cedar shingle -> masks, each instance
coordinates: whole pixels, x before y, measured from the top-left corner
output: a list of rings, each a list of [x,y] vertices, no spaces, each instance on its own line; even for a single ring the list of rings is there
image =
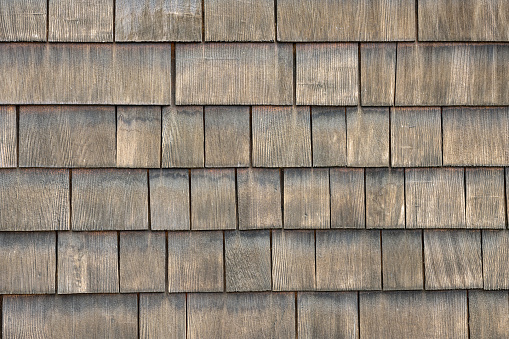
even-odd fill
[[[363,106],[390,106],[394,104],[395,81],[396,69],[396,43],[390,43],[378,44],[370,43],[361,44],[360,51],[361,89],[361,101]]]
[[[43,0],[18,0],[14,1],[0,1],[0,41],[46,41],[47,5],[47,1]]]
[[[311,111],[312,129],[312,140],[313,166],[319,167],[326,166],[346,166],[346,123],[345,108],[333,107],[312,107]]]
[[[505,289],[509,289],[509,231],[503,230],[505,231],[482,231],[483,271],[484,288],[488,290]]]
[[[505,338],[509,332],[509,312],[508,291],[486,291],[474,290],[468,292],[469,304],[469,325],[471,338]]]
[[[466,184],[466,228],[505,228],[505,206],[504,183],[504,168],[465,168]]]
[[[17,163],[17,137],[16,106],[0,106],[0,167],[16,167]]]
[[[365,170],[366,200],[366,228],[405,228],[405,214],[404,179],[404,169],[378,168],[372,169],[368,168]]]
[[[364,168],[356,169],[330,168],[330,180],[331,228],[365,228],[365,191]]]
[[[139,324],[140,338],[146,339],[153,338],[181,339],[186,337],[186,294],[183,293],[179,294],[146,293],[140,294],[139,303]]]

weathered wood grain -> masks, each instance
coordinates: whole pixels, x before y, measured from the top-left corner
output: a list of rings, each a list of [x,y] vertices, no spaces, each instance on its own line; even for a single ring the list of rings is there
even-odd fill
[[[69,191],[69,170],[23,169],[3,169],[0,173],[0,231],[36,231],[65,230],[69,229],[70,198]]]
[[[274,0],[268,0],[240,1],[232,0],[204,0],[204,23],[205,41],[275,41],[275,31]]]
[[[116,163],[115,116],[115,108],[110,106],[21,106],[19,110],[19,167],[114,167]]]
[[[423,290],[423,269],[422,246],[422,232],[418,230],[384,230],[382,233],[382,256],[383,278],[383,290]]]
[[[469,318],[470,338],[502,338],[507,337],[509,330],[509,312],[508,291],[486,291],[474,290],[468,292],[469,306]]]
[[[73,42],[113,42],[114,0],[89,0],[85,1],[77,0],[51,0],[49,3],[49,25],[48,40],[58,42],[66,41]]]
[[[482,231],[483,273],[484,289],[490,290],[503,289],[509,289],[509,232],[504,230],[505,231]]]
[[[365,169],[366,203],[366,228],[405,228],[405,204],[404,169],[379,168],[371,169]]]
[[[509,85],[507,81],[509,74],[509,45],[503,44],[467,44],[463,43],[445,44],[422,43],[418,44],[404,44],[398,44],[397,50],[396,93],[395,105],[400,106],[439,106],[462,105],[509,105]]]
[[[225,233],[225,261],[226,291],[231,292],[254,291],[264,291],[271,290],[271,243],[269,230],[258,230],[256,231],[234,231]]]
[[[0,167],[17,167],[17,137],[16,106],[0,106]]]
[[[418,35],[420,41],[509,41],[509,2],[502,0],[484,0],[480,1],[470,0],[422,0],[418,2],[418,15],[419,31]]]
[[[295,301],[293,293],[230,293],[226,294],[194,293],[188,296],[188,339],[207,338],[216,338],[231,339],[242,338],[246,339],[265,338],[295,338]]]
[[[468,339],[467,295],[466,291],[446,291],[424,292],[400,291],[398,292],[364,292],[359,294],[360,322],[360,332],[363,338],[396,339],[419,338],[443,338]]]
[[[317,228],[330,228],[330,209],[329,168],[307,168],[303,169],[284,169],[284,228],[288,229]]]
[[[11,43],[9,44],[0,44],[0,75],[0,104],[110,104],[139,105],[143,104],[158,105],[171,103],[171,44],[25,44]]]
[[[346,166],[346,122],[345,109],[337,107],[311,107],[313,162],[313,166],[319,167],[342,166]]]
[[[139,305],[139,328],[140,338],[147,339],[154,338],[181,339],[186,337],[186,296],[184,293],[178,294],[146,293],[140,294]]]
[[[506,222],[505,209],[504,172],[504,168],[465,168],[466,192],[466,228],[505,228]]]
[[[384,43],[380,44],[366,43],[360,46],[361,95],[360,93],[362,106],[390,106],[394,104],[395,83],[396,69],[396,43]]]
[[[223,233],[217,231],[213,232],[168,232],[168,274],[169,292],[221,292],[224,290],[223,279]]]
[[[347,160],[348,166],[355,167],[389,167],[389,108],[375,108],[349,107],[346,109],[347,129]]]
[[[46,41],[47,2],[43,0],[8,0],[0,2],[0,41]]]
[[[331,228],[365,228],[365,206],[364,169],[354,169],[330,168],[330,180]]]
[[[235,188],[235,169],[197,169],[191,171],[191,229],[196,230],[204,230],[233,229],[237,228],[236,195]]]
[[[8,232],[0,232],[0,273],[0,293],[5,294],[32,294],[55,293],[55,289],[56,255],[55,251],[56,245],[56,237],[54,232],[18,232],[14,233]]]
[[[277,169],[266,169],[251,168],[247,169],[238,169],[237,172],[239,229],[282,228],[282,220],[280,171]]]
[[[358,338],[359,334],[358,323],[358,302],[356,293],[348,292],[303,292],[298,294],[298,332],[299,338],[305,339],[322,338]]]
[[[483,274],[481,254],[481,236],[480,231],[450,230],[424,230],[424,255],[425,277],[425,289],[471,289],[483,287]]]
[[[464,170],[461,168],[429,168],[425,169],[405,169],[406,219],[406,228],[464,228],[466,224],[465,213]]]
[[[277,36],[279,41],[394,41],[415,40],[415,9],[413,0],[362,0],[358,1],[340,0],[331,1],[325,0],[278,0],[277,5]]]
[[[162,128],[162,167],[204,167],[204,124],[203,107],[199,106],[183,106],[179,107],[171,106],[163,107],[162,118],[163,125]]]
[[[310,107],[282,107],[264,106],[264,107],[252,107],[252,119],[253,167],[310,167],[312,159],[311,152],[311,132],[310,111]]]
[[[391,109],[391,158],[392,166],[397,167],[423,167],[442,166],[442,125],[441,108],[404,108],[396,107]]]
[[[272,289],[275,291],[302,291],[315,289],[315,239],[313,231],[296,231],[274,230],[272,233]]]
[[[250,164],[250,110],[248,106],[207,106],[204,111],[205,131],[205,167],[248,167]]]
[[[119,276],[117,232],[60,232],[58,235],[58,294],[64,294],[87,293],[119,293]]]
[[[359,94],[358,49],[356,44],[296,44],[296,105],[357,105]]]
[[[461,166],[505,166],[509,165],[509,135],[507,132],[509,129],[509,107],[493,108],[443,108],[443,157],[444,165]]]
[[[166,250],[166,237],[164,232],[145,231],[147,232],[120,232],[120,245],[119,260],[120,282],[120,293],[139,292],[165,292],[165,278],[166,270],[165,266]]]
[[[72,172],[72,230],[135,230],[148,228],[148,183],[146,170],[107,169],[103,170],[97,170],[79,169]]]
[[[381,289],[381,251],[380,232],[373,230],[334,230],[322,231],[316,231],[316,281],[318,290],[332,291],[335,290],[376,290]]]
[[[233,43],[227,44],[215,43],[207,44],[176,44],[176,105],[183,105],[250,105],[254,104],[263,105],[291,105],[293,101],[293,60],[291,44],[255,43]]]
[[[149,174],[150,196],[151,230],[190,230],[190,211],[189,174],[188,170],[182,170],[164,169],[162,170],[150,170]]]
[[[116,163],[117,167],[128,167],[133,168],[146,167],[160,167],[161,139],[161,108],[152,106],[119,106],[117,109],[117,156]]]
[[[115,5],[115,41],[201,41],[202,35],[202,2],[199,0],[149,0],[142,1],[134,0],[116,0]]]
[[[117,338],[136,339],[138,334],[137,307],[137,295],[121,294],[115,295],[62,295],[40,296],[6,296],[3,300],[3,338]]]

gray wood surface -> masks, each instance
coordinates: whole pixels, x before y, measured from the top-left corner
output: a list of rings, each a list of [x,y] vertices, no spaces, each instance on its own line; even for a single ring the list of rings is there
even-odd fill
[[[503,230],[505,231],[482,231],[483,273],[484,289],[490,290],[503,289],[509,289],[509,253],[507,249],[509,245],[509,231]]]
[[[148,182],[146,170],[136,169],[131,170],[123,169],[104,169],[99,170],[79,169],[72,172],[72,230],[135,230],[148,228]]]
[[[452,230],[424,230],[424,254],[425,276],[425,289],[474,289],[483,287],[483,273],[481,253],[481,236],[480,231]]]
[[[360,46],[361,95],[360,93],[361,101],[363,106],[392,106],[394,102],[396,66],[396,43],[384,43],[380,44],[370,43],[365,43]]]
[[[312,159],[311,150],[311,132],[310,111],[310,107],[278,107],[268,106],[258,107],[254,106],[252,110],[252,137],[253,153],[252,157],[254,167],[310,167]]]
[[[186,295],[183,293],[178,294],[146,293],[140,294],[139,305],[139,338],[146,339],[166,338],[167,339],[182,339],[186,337]]]
[[[466,192],[466,228],[505,228],[506,223],[504,181],[504,168],[465,168]]]
[[[223,253],[223,233],[218,231],[213,232],[168,232],[168,274],[169,292],[221,292],[224,290]]]
[[[226,291],[231,292],[254,291],[264,291],[271,290],[271,242],[269,230],[258,230],[256,231],[234,231],[225,233],[225,271]]]
[[[345,108],[339,107],[311,107],[312,134],[312,140],[313,166],[319,167],[338,166],[346,166],[346,121]]]
[[[46,41],[47,5],[47,1],[43,0],[8,0],[0,2],[0,41]]]
[[[257,104],[290,105],[293,100],[293,61],[291,44],[281,44],[265,43],[259,44],[247,43],[243,44],[235,43],[226,44],[218,43],[211,43],[207,44],[176,44],[176,105],[206,104],[217,105],[246,105]]]
[[[110,106],[21,106],[19,110],[19,167],[114,167],[116,163],[116,136],[115,108]]]
[[[161,108],[156,106],[119,106],[117,109],[117,129],[116,133],[117,139],[117,156],[116,161],[117,167],[144,168],[160,168],[161,140]]]
[[[423,167],[442,166],[442,135],[441,108],[404,108],[396,107],[391,109],[391,158],[392,166],[397,167]]]
[[[119,274],[118,253],[117,232],[60,232],[58,235],[58,294],[65,294],[88,293],[119,293]]]
[[[17,137],[16,106],[0,106],[0,167],[17,167]]]
[[[355,169],[335,168],[330,168],[330,180],[331,228],[365,228],[365,197],[364,168]]]
[[[366,199],[366,228],[405,228],[405,204],[404,169],[378,168],[366,168],[365,173]]]
[[[470,338],[506,338],[509,332],[509,312],[508,291],[486,291],[474,290],[469,292],[468,298],[469,300],[469,318]]]

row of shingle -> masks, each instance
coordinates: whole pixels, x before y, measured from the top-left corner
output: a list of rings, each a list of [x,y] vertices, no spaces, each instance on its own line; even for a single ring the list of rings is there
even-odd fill
[[[509,105],[509,44],[419,44],[407,43],[367,44],[345,43],[295,44],[295,53],[289,43],[233,43],[175,44],[175,55],[172,59],[172,44],[27,44],[0,44],[0,104],[130,104],[167,105],[173,103],[180,105],[337,105],[392,106],[487,105]],[[175,75],[171,66],[174,61]]]
[[[388,1],[384,0],[327,0],[268,0],[248,1],[226,0],[203,0],[184,0],[146,1],[142,3],[136,0],[112,0],[108,1],[94,0],[85,3],[75,0],[12,0],[0,2],[0,41],[69,41],[92,42],[115,41],[216,41],[274,41],[277,37],[277,41],[410,41],[416,40],[427,41],[509,41],[509,6],[505,0],[453,0],[421,1],[407,0]]]

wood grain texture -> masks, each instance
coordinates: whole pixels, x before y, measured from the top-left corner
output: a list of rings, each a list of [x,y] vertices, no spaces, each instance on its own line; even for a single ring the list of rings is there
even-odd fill
[[[237,169],[238,208],[239,229],[243,230],[248,229],[275,228],[282,228],[282,220],[280,171],[277,169],[266,169],[251,168],[247,169]]]
[[[415,40],[415,9],[413,0],[398,0],[394,1],[380,0],[361,0],[357,1],[341,0],[330,1],[326,0],[278,0],[277,5],[278,41],[394,41]]]
[[[207,338],[218,338],[229,339],[242,338],[246,339],[265,338],[295,338],[295,301],[293,293],[231,293],[225,294],[195,293],[188,295],[188,339]]]
[[[274,12],[275,8],[274,1],[270,0],[253,0],[249,1],[223,0],[204,0],[204,19],[205,41],[275,41],[275,19]]]
[[[462,168],[429,168],[425,169],[405,169],[406,219],[406,228],[464,228],[466,224],[465,215],[465,204],[464,171]]]
[[[507,132],[509,129],[509,107],[493,108],[443,108],[443,157],[444,165],[461,166],[505,166],[509,165],[509,135]]]
[[[505,338],[509,332],[509,312],[508,291],[486,291],[474,290],[468,292],[469,306],[469,318],[470,338]]]
[[[398,44],[397,52],[398,56],[396,78],[396,96],[395,105],[400,106],[439,106],[462,105],[509,105],[509,86],[507,80],[509,76],[509,45],[501,44],[467,44],[463,43],[445,44],[422,43],[420,44]]]
[[[235,182],[235,169],[216,169],[212,170],[206,169],[197,169],[191,171],[191,229],[196,230],[237,229],[237,222]]]
[[[117,129],[116,133],[117,139],[117,167],[125,167],[136,168],[143,167],[160,168],[161,139],[161,108],[153,106],[119,106],[117,109]]]
[[[190,213],[189,172],[186,170],[162,169],[163,170],[150,170],[149,174],[150,196],[151,230],[190,230]]]
[[[139,304],[139,328],[140,338],[145,339],[157,338],[176,339],[181,339],[186,337],[186,294],[177,294],[145,293],[140,295]]]
[[[330,168],[330,182],[331,228],[365,228],[365,180],[364,168],[356,169]]]
[[[217,231],[213,232],[168,232],[168,274],[169,292],[221,292],[224,290],[223,279],[223,233]]]
[[[418,230],[384,230],[382,233],[382,256],[383,278],[383,290],[423,290],[423,269],[422,246],[422,232]]]
[[[204,167],[204,124],[203,107],[199,106],[182,106],[178,107],[172,106],[163,107],[162,118],[163,125],[162,128],[162,167]]]
[[[392,166],[397,167],[423,167],[442,166],[442,117],[440,108],[404,108],[396,107],[391,109],[391,158]]]
[[[509,41],[509,3],[503,0],[484,0],[480,1],[470,0],[422,0],[418,2],[419,40],[424,41]]]
[[[120,274],[120,293],[139,292],[165,292],[166,256],[166,237],[164,232],[144,231],[146,232],[120,232],[119,270]]]
[[[274,107],[270,106],[258,107],[252,107],[252,119],[253,167],[310,167],[312,159],[311,150],[311,132],[310,111],[310,107]]]
[[[117,234],[114,232],[59,232],[58,237],[58,294],[65,294],[88,293],[119,293],[119,276],[118,253]]]
[[[246,106],[207,106],[204,111],[205,129],[205,167],[248,167],[250,164],[250,107]]]
[[[356,293],[348,292],[302,292],[298,294],[298,330],[299,338],[305,339],[322,338],[348,338],[355,339],[359,337],[358,320],[358,301]]]
[[[390,106],[394,104],[395,83],[396,69],[396,43],[384,43],[380,44],[366,43],[360,46],[361,95],[361,101],[363,106]]]
[[[0,75],[0,104],[115,104],[134,105],[149,104],[158,105],[171,103],[171,44],[24,44],[12,43],[0,45]]]
[[[319,228],[330,228],[330,211],[329,168],[307,168],[303,169],[284,169],[284,228],[288,229]]]
[[[504,168],[465,168],[466,184],[466,228],[505,228],[506,222],[505,209],[504,172]]]
[[[0,293],[5,294],[34,294],[55,293],[55,289],[56,255],[55,251],[56,245],[56,236],[54,232],[26,232],[22,233],[0,232],[0,256],[2,259],[0,262]]]
[[[481,254],[481,236],[480,231],[450,230],[424,230],[424,255],[425,277],[425,289],[471,289],[483,287],[483,274]]]
[[[110,106],[21,106],[19,110],[19,167],[114,167],[116,158],[115,121],[115,108]]]
[[[65,230],[69,229],[70,198],[69,191],[69,171],[63,169],[57,170],[35,169],[3,169],[0,173],[0,231],[36,231]]]
[[[358,49],[356,44],[296,44],[296,105],[357,105],[359,96]]]
[[[483,273],[484,289],[490,290],[503,289],[509,289],[509,232],[504,230],[505,231],[482,231],[483,268]]]
[[[368,168],[365,171],[366,201],[366,228],[405,228],[405,204],[404,169],[379,168],[372,169]]]
[[[270,231],[266,230],[258,230],[256,231],[234,231],[225,233],[225,269],[226,291],[231,292],[254,291],[270,291],[272,287],[271,284],[271,246]]]
[[[43,0],[10,0],[0,2],[0,41],[46,41],[47,2]]]
[[[463,291],[439,291],[433,292],[415,291],[399,292],[365,292],[359,294],[360,322],[360,331],[363,338],[396,339],[421,338],[468,339],[467,293]]]
[[[6,296],[3,300],[3,338],[121,338],[132,339],[137,338],[138,333],[137,310],[137,295],[121,294],[114,295],[62,295],[40,296]]]
[[[381,289],[381,278],[382,274],[381,265],[381,251],[380,232],[373,230],[330,230],[326,231],[316,231],[316,281],[318,290],[332,291],[337,290],[376,290]]]
[[[108,169],[104,170],[97,170],[79,169],[72,172],[72,230],[135,230],[148,228],[148,195],[147,170]]]
[[[201,0],[147,0],[143,1],[133,0],[116,0],[115,7],[115,41],[201,41],[202,35],[202,4]]]
[[[274,230],[272,233],[272,290],[277,291],[297,291],[314,290],[316,285],[315,280],[315,239],[313,231],[294,231]]]
[[[176,105],[208,105],[291,105],[293,101],[293,61],[291,44],[255,43],[233,43],[227,44],[215,43],[207,44],[176,44]]]
[[[353,167],[389,167],[389,108],[364,108],[360,107],[347,107],[346,111],[347,125],[347,165]]]
[[[17,167],[17,137],[16,106],[0,106],[0,168],[7,167]]]
[[[346,166],[346,122],[345,109],[337,107],[312,107],[311,112],[312,129],[313,167]]]
[[[49,28],[48,37],[49,41],[62,42],[62,41],[77,42],[113,42],[113,37],[114,5],[114,0],[89,0],[85,1],[77,0],[49,0]]]

